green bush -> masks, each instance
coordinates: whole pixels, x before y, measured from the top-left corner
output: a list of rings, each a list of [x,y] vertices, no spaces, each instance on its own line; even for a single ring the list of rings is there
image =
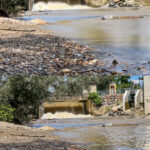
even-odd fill
[[[88,99],[92,100],[97,106],[100,106],[102,104],[102,100],[101,99],[97,93],[89,93]]]
[[[13,114],[15,109],[14,109],[9,105],[2,105],[4,104],[0,105],[0,121],[6,121],[4,122],[8,121],[6,122],[12,122],[14,118]]]

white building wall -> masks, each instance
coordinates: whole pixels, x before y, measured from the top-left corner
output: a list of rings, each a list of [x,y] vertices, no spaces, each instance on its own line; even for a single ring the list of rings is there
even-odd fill
[[[150,76],[144,76],[144,106],[146,116],[148,114],[150,114]]]

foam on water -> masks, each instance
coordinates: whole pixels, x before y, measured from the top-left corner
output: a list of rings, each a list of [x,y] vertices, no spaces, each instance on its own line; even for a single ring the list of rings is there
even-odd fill
[[[79,9],[89,9],[92,8],[84,5],[69,5],[65,3],[59,2],[50,2],[46,3],[42,2],[37,2],[39,3],[35,3],[33,6],[32,11],[38,11],[53,10],[64,10]]]
[[[65,118],[63,119],[68,118],[89,118],[94,116],[90,115],[83,115],[81,114],[77,115],[72,113],[66,112],[56,112],[55,114],[49,113],[44,114],[41,118],[42,120],[51,119],[60,119]]]

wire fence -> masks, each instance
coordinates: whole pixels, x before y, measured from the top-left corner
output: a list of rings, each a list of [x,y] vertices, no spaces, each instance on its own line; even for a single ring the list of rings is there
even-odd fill
[[[84,100],[85,96],[85,95],[82,93],[73,93],[63,92],[64,93],[59,92],[61,93],[57,92],[55,93],[50,93],[47,99],[47,101],[56,101],[61,99],[63,100],[67,99],[65,100],[68,100],[83,98]],[[121,89],[117,89],[116,91],[116,95],[123,94],[124,94],[126,90],[135,91],[135,89],[129,88],[125,88]],[[96,92],[100,95],[98,96],[103,96],[110,95],[110,93],[109,89],[107,90],[98,91]],[[86,96],[87,98],[88,96],[88,95]]]
[[[116,89],[116,94],[124,94],[126,90],[130,90],[130,91],[135,89],[128,88],[124,88],[122,89]],[[97,93],[101,96],[109,95],[110,93],[109,88],[108,90],[98,91]]]

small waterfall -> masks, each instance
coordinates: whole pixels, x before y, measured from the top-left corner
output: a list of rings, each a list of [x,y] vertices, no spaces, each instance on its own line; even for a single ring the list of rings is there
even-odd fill
[[[32,11],[38,11],[53,10],[64,10],[79,9],[89,9],[92,8],[85,5],[78,5],[80,4],[76,5],[70,5],[63,2],[47,2],[49,3],[41,2],[37,2],[39,3],[35,3],[33,6]]]
[[[72,113],[66,112],[56,112],[55,114],[49,113],[44,114],[41,118],[42,120],[51,119],[60,119],[65,118],[63,119],[68,118],[90,118],[94,116],[90,115],[86,115],[80,114],[77,115]]]

